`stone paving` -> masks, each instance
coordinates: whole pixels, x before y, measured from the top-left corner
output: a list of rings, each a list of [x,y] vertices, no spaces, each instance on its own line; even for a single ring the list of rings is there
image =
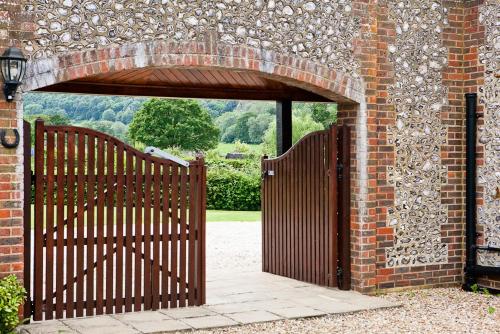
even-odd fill
[[[260,223],[209,223],[207,232],[207,304],[201,307],[170,309],[72,319],[54,320],[31,324],[20,327],[19,332],[32,334],[39,333],[121,334],[136,333],[160,333],[232,326],[286,319],[312,317],[380,308],[394,307],[398,304],[380,298],[367,296],[351,291],[343,291],[325,288],[278,276],[260,272]]]

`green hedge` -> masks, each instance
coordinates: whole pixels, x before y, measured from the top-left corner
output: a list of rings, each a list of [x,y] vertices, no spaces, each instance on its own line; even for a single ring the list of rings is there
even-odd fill
[[[207,174],[207,208],[211,210],[230,210],[253,211],[260,210],[261,185],[260,174],[258,171],[247,169],[237,169],[229,167],[220,167],[209,166]]]
[[[18,311],[20,306],[24,301],[26,292],[24,288],[14,275],[10,275],[0,280],[0,333],[5,334],[10,334],[19,323]]]

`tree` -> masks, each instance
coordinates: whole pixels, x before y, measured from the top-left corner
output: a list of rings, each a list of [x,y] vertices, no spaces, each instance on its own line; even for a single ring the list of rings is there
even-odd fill
[[[116,120],[116,116],[114,111],[112,110],[114,109],[106,109],[102,114],[101,116],[101,120],[110,121],[114,121]]]
[[[337,119],[337,109],[335,104],[317,103],[313,103],[311,106],[311,114],[312,118],[315,122],[323,124],[325,129],[329,127],[332,124],[336,123]]]
[[[315,131],[319,131],[324,129],[323,125],[314,121],[310,115],[305,114],[298,117],[296,116],[292,116],[292,144],[296,143],[303,137],[307,134]],[[263,153],[271,156],[275,156],[277,151],[276,142],[276,124],[277,123],[273,122],[267,131],[264,137],[263,148]]]
[[[89,128],[105,133],[125,142],[128,142],[127,126],[120,122],[115,122],[103,120],[97,121],[84,121],[77,124],[79,126]]]
[[[221,132],[221,141],[225,143],[232,143],[239,140],[244,143],[254,144],[258,144],[262,143],[264,134],[274,118],[269,112],[243,111],[237,110],[239,111],[228,112],[223,114],[215,120]]]
[[[219,130],[214,124],[208,112],[200,106],[198,102],[190,100],[149,99],[135,115],[129,126],[129,135],[132,140],[148,145],[164,149],[177,146],[185,150],[191,150],[195,151],[215,148],[218,144]]]
[[[47,115],[43,114],[33,115],[27,115],[23,118],[31,124],[31,139],[33,144],[34,144],[35,136],[35,120],[40,119],[44,120],[45,124],[48,125],[66,125],[70,124],[70,120],[65,114],[61,113],[56,113],[58,114]]]

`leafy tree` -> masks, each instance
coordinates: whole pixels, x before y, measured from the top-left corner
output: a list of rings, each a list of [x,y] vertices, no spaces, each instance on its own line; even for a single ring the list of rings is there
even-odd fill
[[[189,100],[149,99],[135,115],[129,126],[129,134],[131,139],[138,142],[164,149],[170,147],[177,146],[185,150],[208,150],[216,147],[218,142],[219,130],[214,124],[207,110],[203,109],[197,101]]]
[[[256,117],[248,119],[247,123],[248,131],[248,135],[250,139],[249,143],[253,143],[258,144],[262,143],[265,134],[270,125],[274,121],[275,117],[268,113],[259,113]]]
[[[239,140],[244,143],[253,144],[258,144],[262,143],[264,134],[274,118],[272,115],[266,112],[260,113],[253,111],[232,111],[234,112],[229,112],[222,115],[216,119],[216,123],[221,131],[221,141],[227,143],[232,143]]]
[[[311,117],[315,122],[323,124],[324,127],[327,128],[332,124],[336,123],[337,119],[337,109],[335,104],[317,103],[313,103],[311,106]]]
[[[120,122],[115,122],[103,120],[97,121],[84,121],[77,124],[78,126],[90,128],[107,134],[117,138],[122,141],[127,142],[129,141],[127,127],[126,125]]]
[[[321,124],[316,122],[312,119],[310,115],[305,114],[298,117],[294,115],[292,118],[292,144],[294,144],[307,134],[316,131],[323,130],[324,126]],[[263,148],[263,153],[271,156],[275,156],[277,151],[276,140],[276,124],[277,123],[273,122],[267,131],[264,137]]]
[[[33,92],[24,94],[23,99],[25,114],[44,114],[48,115],[62,111],[74,122],[89,120],[100,120],[102,115],[106,110],[110,109],[116,114],[124,110],[129,110],[135,113],[146,100],[145,98],[114,96],[101,96],[68,94],[58,94],[48,93]],[[132,119],[130,118],[126,123],[123,118],[119,120],[126,124]]]
[[[129,107],[126,108],[128,109],[123,110],[116,114],[116,120],[121,122],[125,124],[129,124],[132,120],[135,113],[135,110]]]
[[[115,121],[116,117],[115,112],[114,113],[113,109],[107,109],[102,113],[101,118],[101,120],[110,121]]]
[[[70,124],[70,120],[66,115],[62,113],[57,113],[59,114],[47,115],[43,114],[33,115],[27,115],[23,118],[31,124],[31,140],[34,145],[35,135],[35,120],[40,119],[44,120],[45,124],[48,125],[66,125]]]

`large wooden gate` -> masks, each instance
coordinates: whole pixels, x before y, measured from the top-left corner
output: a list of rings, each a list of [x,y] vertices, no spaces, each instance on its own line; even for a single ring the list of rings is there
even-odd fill
[[[273,159],[262,159],[263,184],[262,188],[263,246],[263,271],[325,286],[338,286],[343,289],[350,289],[349,218],[350,203],[349,166],[349,145],[350,132],[347,126],[339,127],[333,126],[328,130],[311,133],[302,139],[283,155]]]
[[[48,126],[37,120],[35,140],[35,174],[34,279],[32,285],[32,312],[35,320],[114,313],[203,304],[205,299],[205,186],[206,172],[203,158],[193,161],[186,167],[172,161],[154,157],[140,152],[114,138],[90,129],[66,126]]]

